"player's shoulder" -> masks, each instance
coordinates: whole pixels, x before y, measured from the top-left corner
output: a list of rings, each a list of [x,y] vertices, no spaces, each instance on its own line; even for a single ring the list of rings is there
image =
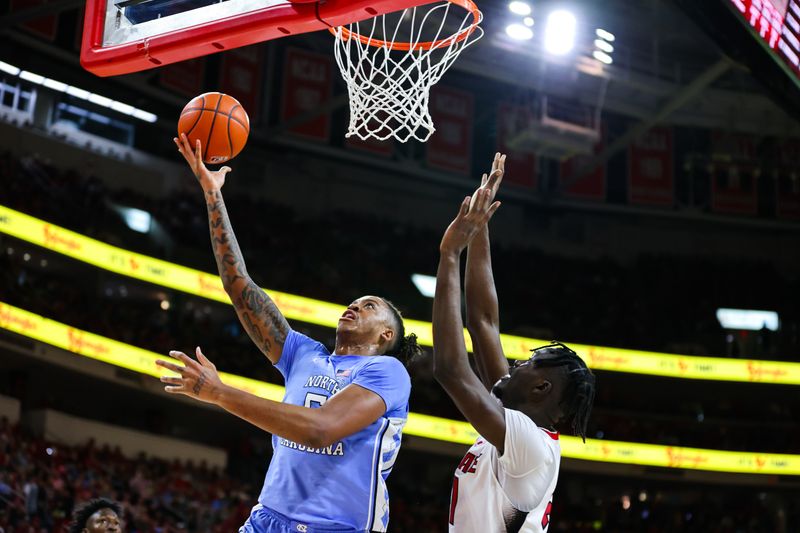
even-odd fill
[[[379,372],[397,379],[410,381],[410,377],[405,366],[401,361],[394,357],[385,355],[375,356],[364,357],[359,367],[359,371]]]
[[[318,352],[323,355],[329,355],[329,352],[325,345],[318,341],[292,328],[287,335],[286,340],[287,344],[291,342],[296,346],[308,350]]]

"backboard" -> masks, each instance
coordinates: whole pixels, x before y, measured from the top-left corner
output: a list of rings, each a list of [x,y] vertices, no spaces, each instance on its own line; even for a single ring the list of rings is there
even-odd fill
[[[99,76],[111,76],[140,71],[163,65],[285,36],[328,29],[408,8],[427,4],[433,0],[143,0],[88,0],[86,5],[81,57],[83,67]]]

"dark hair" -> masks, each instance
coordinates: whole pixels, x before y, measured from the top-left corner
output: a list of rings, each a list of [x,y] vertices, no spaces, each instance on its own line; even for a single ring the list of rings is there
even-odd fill
[[[396,332],[395,341],[387,350],[384,354],[397,358],[407,366],[424,353],[417,340],[417,336],[413,333],[407,336],[405,334],[405,329],[402,315],[395,305],[387,299],[382,298],[391,311],[395,322]]]
[[[577,353],[562,343],[554,341],[550,344],[531,350],[533,358],[539,352],[545,351],[556,354],[555,356],[537,360],[537,364],[546,367],[566,366],[566,375],[567,383],[562,395],[561,402],[565,409],[565,417],[570,424],[574,434],[581,437],[585,443],[587,425],[593,404],[596,388],[596,380],[594,375]]]
[[[118,517],[122,517],[122,509],[119,504],[111,500],[103,498],[98,498],[89,501],[78,507],[73,512],[73,522],[70,527],[69,533],[80,533],[85,528],[90,517],[100,510],[105,509],[109,509],[116,513]]]

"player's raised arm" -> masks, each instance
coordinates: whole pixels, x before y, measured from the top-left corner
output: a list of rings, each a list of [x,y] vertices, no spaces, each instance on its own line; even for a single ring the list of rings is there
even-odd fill
[[[462,204],[456,217],[447,229],[440,244],[440,257],[433,311],[434,375],[462,413],[478,432],[500,450],[504,449],[505,419],[502,406],[488,393],[469,365],[463,334],[463,324],[461,315],[460,258],[464,249],[487,222],[500,204],[489,201],[490,191],[484,188],[476,190],[474,202],[468,196]]]
[[[499,307],[492,269],[488,225],[484,225],[469,244],[468,248],[465,281],[466,303],[466,323],[472,341],[477,369],[484,385],[489,390],[502,377],[508,374],[509,368],[500,340],[499,317]],[[493,201],[504,174],[505,155],[498,152],[495,156],[490,174],[483,176],[481,187],[490,190],[489,202]]]
[[[217,171],[209,171],[204,164],[201,155],[202,148],[198,139],[196,147],[192,147],[187,137],[183,133],[180,138],[173,139],[197,178],[204,192],[208,213],[212,246],[224,288],[231,300],[243,326],[256,345],[268,358],[274,364],[278,362],[290,326],[274,302],[249,276],[226,209],[221,191],[226,175],[231,169],[225,166]]]

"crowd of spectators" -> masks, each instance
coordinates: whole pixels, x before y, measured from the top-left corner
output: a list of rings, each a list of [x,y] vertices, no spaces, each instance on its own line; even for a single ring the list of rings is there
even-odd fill
[[[233,532],[244,522],[260,488],[221,470],[187,462],[161,460],[144,456],[125,458],[119,450],[89,442],[79,446],[69,446],[30,434],[0,418],[0,533],[64,533],[74,506],[97,496],[117,500],[123,507],[126,533]],[[788,533],[800,526],[800,509],[790,494],[759,492],[750,487],[704,487],[661,486],[642,480],[606,479],[565,471],[555,495],[551,521],[552,531],[577,532],[633,532]],[[389,480],[392,506],[389,533],[438,533],[446,530],[450,481],[458,458],[445,458],[409,450],[402,453]],[[260,476],[265,462],[262,457],[254,466]]]
[[[128,533],[175,533],[188,531],[225,532],[236,531],[246,518],[253,503],[254,488],[229,476],[219,469],[189,462],[167,461],[147,457],[125,458],[119,450],[89,442],[80,446],[67,446],[28,433],[3,418],[0,422],[0,531],[7,533],[62,533],[70,522],[73,505],[97,497],[106,497],[118,501],[124,509]]]

